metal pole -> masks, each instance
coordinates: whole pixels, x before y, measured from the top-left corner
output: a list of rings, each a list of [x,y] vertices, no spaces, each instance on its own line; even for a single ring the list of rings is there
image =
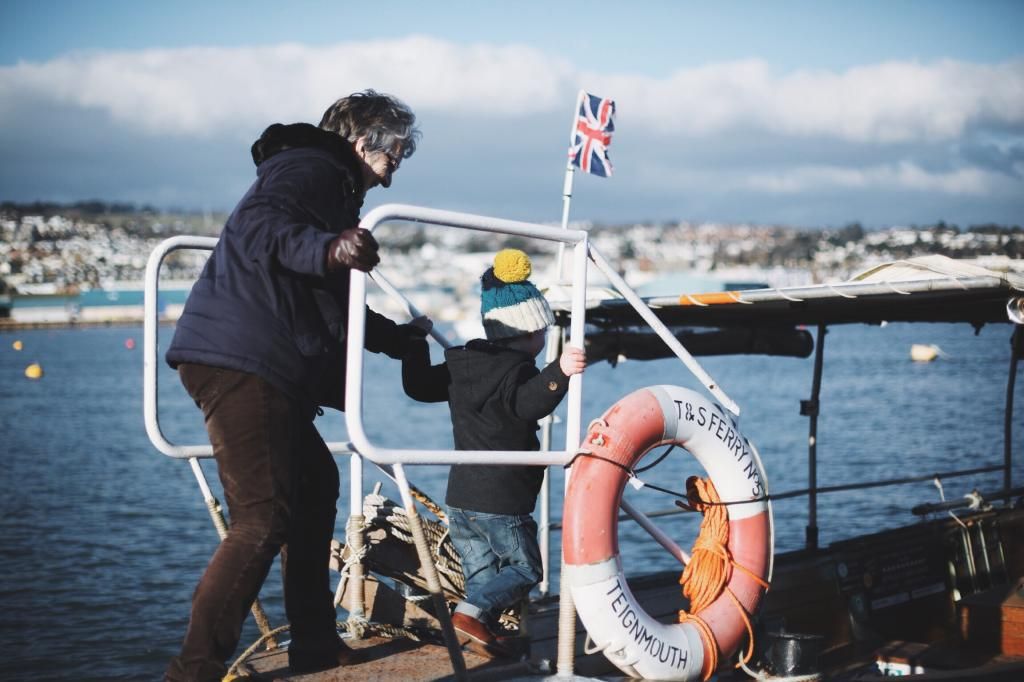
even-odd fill
[[[539,540],[542,562],[542,578],[538,587],[541,598],[547,596],[550,590],[550,561],[549,557],[551,524],[550,507],[550,468],[546,466],[540,493],[540,511]],[[546,364],[553,362],[560,354],[562,336],[560,327],[553,327],[548,331],[546,353]],[[549,415],[541,423],[540,445],[541,449],[547,451],[551,450],[553,422],[553,416]]]
[[[686,552],[666,534],[651,522],[649,517],[626,500],[622,499],[619,506],[631,517],[661,545],[665,549],[685,567],[690,561],[690,555]]]
[[[550,516],[550,467],[545,467],[540,494],[539,546],[542,560],[542,577],[538,587],[540,597],[546,597],[550,590],[550,558],[549,560],[551,527]],[[545,446],[542,432],[542,448]],[[546,437],[550,440],[550,434]]]
[[[1012,420],[1015,384],[1018,359],[1024,352],[1024,325],[1016,324],[1011,339],[1011,356],[1006,396],[1004,423],[1004,489],[1012,489]]]
[[[563,208],[561,222],[562,229],[568,229],[568,223],[572,194],[575,169],[571,157],[567,162],[563,186]],[[556,267],[556,282],[560,283],[565,281],[564,262],[565,243],[560,241],[558,248]],[[570,130],[570,150],[576,131],[580,108],[585,92],[581,89],[578,94],[572,118]]]
[[[576,612],[570,586],[566,577],[564,554],[564,539],[563,539],[561,555],[559,605],[556,671],[558,678],[574,678],[575,632]],[[571,467],[566,467],[565,474],[563,497],[568,488],[571,475]]]
[[[349,630],[360,638],[366,621],[364,600],[365,574],[362,558],[364,543],[363,530],[365,522],[362,510],[363,461],[361,456],[353,452],[350,458],[350,470],[349,517],[346,526],[346,539],[349,551],[357,560],[349,566],[348,582],[351,587],[347,622],[352,626]]]
[[[740,416],[740,408],[721,388],[649,307],[623,279],[597,249],[591,247],[590,256],[594,263],[608,279],[612,285],[632,306],[640,316],[716,399],[726,409],[736,416]]]
[[[404,506],[422,570],[427,583],[427,588],[432,598],[435,614],[440,624],[453,668],[453,677],[460,682],[468,679],[466,666],[458,640],[452,624],[448,606],[444,596],[436,568],[431,557],[431,553],[404,471],[403,464],[394,464],[392,468]]]
[[[817,338],[811,396],[809,400],[801,401],[801,414],[809,417],[808,456],[808,524],[805,531],[805,548],[815,550],[818,546],[818,533],[816,504],[817,500],[817,483],[816,479],[817,463],[816,455],[817,435],[817,423],[820,405],[820,392],[823,364],[824,340],[827,333],[826,325],[820,323],[817,328]]]
[[[565,570],[564,541],[560,563],[560,583],[557,658],[556,668],[558,677],[574,677],[575,636],[576,610]],[[578,392],[582,390],[582,374],[575,374],[570,379],[570,396],[566,421],[566,452],[577,452],[581,437],[581,406]],[[575,245],[574,263],[573,311],[585,310],[587,256],[589,252],[588,241],[584,240]],[[569,345],[584,349],[584,316],[574,314],[571,320]],[[568,488],[571,476],[571,466],[565,469],[563,497]]]
[[[542,579],[539,585],[539,592],[542,597],[549,593],[550,585],[550,563],[549,559],[550,537],[550,469],[546,467],[541,490],[541,507],[540,546],[542,561]],[[574,178],[574,168],[570,159],[567,164],[563,185],[563,206],[561,224],[562,230],[567,230]],[[562,345],[561,330],[554,328],[548,332],[546,359],[548,365],[556,358]],[[559,242],[555,266],[555,282],[560,285],[565,279],[563,264],[564,260],[565,242]],[[551,450],[551,430],[554,420],[549,416],[542,425],[541,440],[541,450]],[[570,130],[570,146],[574,138],[580,105],[585,92],[579,91],[573,114]]]
[[[423,316],[422,312],[397,289],[376,267],[373,272],[369,273],[369,277],[388,295],[395,301],[402,305],[406,313],[410,319],[414,319]],[[436,326],[432,326],[429,335],[437,341],[442,348],[447,349],[452,347],[453,345]]]

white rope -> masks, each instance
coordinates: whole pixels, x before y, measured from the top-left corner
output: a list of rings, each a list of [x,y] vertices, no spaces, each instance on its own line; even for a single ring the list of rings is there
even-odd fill
[[[895,293],[903,295],[911,295],[911,292],[899,289],[892,282],[888,280],[883,280],[882,284],[884,284]]]
[[[857,295],[845,293],[834,286],[830,283],[826,283],[826,286],[834,293],[843,298],[852,299],[856,299]]]
[[[356,549],[351,541],[343,545],[336,540],[332,540],[331,547],[330,566],[339,571],[339,580],[334,597],[334,607],[341,605],[342,599],[350,578],[352,577],[352,570],[354,566],[361,565],[368,552],[368,548],[364,542]],[[365,523],[358,524],[353,517],[349,517],[346,527],[346,539],[353,537],[352,532],[363,533],[367,527]]]
[[[689,294],[682,294],[687,299],[694,305],[701,307],[707,307],[711,304],[704,303],[695,298]]]
[[[340,576],[344,579],[351,576],[351,569],[354,565],[362,563],[368,552],[368,548],[365,544],[357,549],[352,548],[352,543],[348,543],[340,553],[349,555],[344,559],[339,572]],[[350,537],[353,532],[363,533],[367,527],[366,522],[359,524],[354,522],[351,516],[346,531],[346,535]]]
[[[739,292],[728,291],[727,294],[736,302],[742,304],[749,305],[753,305],[753,302],[751,301],[744,300]]]
[[[787,295],[783,290],[779,288],[775,288],[775,292],[781,297],[786,300],[793,302],[802,302],[805,300],[793,296]]]

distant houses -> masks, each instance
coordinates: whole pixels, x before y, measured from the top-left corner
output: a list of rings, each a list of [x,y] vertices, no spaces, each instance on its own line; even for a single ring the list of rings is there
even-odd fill
[[[1024,270],[1024,231],[1020,227],[978,226],[963,230],[941,223],[930,226],[866,230],[856,223],[837,229],[798,229],[793,227],[681,222],[616,225],[574,224],[591,232],[591,241],[634,287],[657,281],[743,281],[778,286],[842,280],[879,263],[930,253],[981,260],[984,266],[996,270]],[[142,319],[142,282],[149,254],[160,241],[175,234],[215,234],[223,218],[196,214],[158,214],[151,210],[113,212],[76,207],[66,215],[52,205],[39,214],[9,203],[0,204],[0,324],[110,323]],[[376,233],[384,251],[381,269],[422,310],[438,320],[460,319],[475,295],[479,275],[496,248],[511,244],[534,254],[536,280],[553,284],[555,247],[548,243],[431,226],[403,224],[381,226]],[[186,250],[173,252],[163,266],[160,310],[164,320],[176,319],[190,287],[204,265],[208,252]],[[370,300],[386,312],[390,304],[371,287]]]

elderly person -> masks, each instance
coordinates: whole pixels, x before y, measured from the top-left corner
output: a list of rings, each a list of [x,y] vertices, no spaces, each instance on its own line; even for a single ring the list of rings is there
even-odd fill
[[[321,405],[343,409],[344,353],[350,268],[368,272],[379,262],[377,241],[357,224],[365,193],[375,186],[389,187],[400,162],[413,154],[419,134],[412,111],[396,98],[369,90],[338,99],[325,113],[318,127],[304,123],[271,125],[251,147],[257,177],[227,221],[217,245],[190,294],[166,357],[203,413],[231,518],[228,535],[216,550],[194,592],[190,620],[180,653],[169,663],[166,680],[220,681],[240,638],[243,623],[277,554],[281,554],[285,607],[291,631],[289,663],[292,673],[313,672],[353,662],[352,651],[337,637],[335,609],[329,579],[329,555],[340,480],[335,461],[312,422]],[[410,328],[368,311],[365,348],[399,359],[404,353]]]

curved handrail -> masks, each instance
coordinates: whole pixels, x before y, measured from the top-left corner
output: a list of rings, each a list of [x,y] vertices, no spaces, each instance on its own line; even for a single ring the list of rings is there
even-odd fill
[[[158,294],[160,269],[164,260],[171,252],[182,249],[212,250],[218,242],[217,237],[177,236],[163,240],[151,253],[146,266],[144,295],[143,406],[146,433],[154,447],[167,456],[180,459],[209,458],[213,455],[212,446],[208,444],[176,444],[167,439],[163,433],[159,421],[158,396],[158,369],[159,365],[158,350],[159,313],[158,308]],[[353,448],[348,441],[326,443],[332,454],[350,454]]]
[[[582,375],[570,376],[566,425],[566,448],[562,450],[538,451],[467,451],[382,448],[371,443],[363,424],[363,348],[365,337],[366,274],[354,269],[351,273],[346,365],[347,369],[345,422],[355,451],[377,464],[452,464],[469,460],[482,464],[499,464],[564,465],[574,456],[580,433],[581,415]],[[386,204],[373,209],[361,221],[362,228],[372,231],[381,223],[390,220],[402,220],[495,233],[509,234],[574,245],[573,289],[570,344],[583,347],[588,246],[588,235],[582,230],[568,230],[536,224],[401,204]]]
[[[177,236],[163,241],[151,253],[146,266],[144,298],[144,416],[147,435],[155,447],[165,455],[176,458],[212,457],[212,446],[208,444],[190,445],[178,445],[170,442],[163,434],[159,424],[158,409],[158,289],[160,268],[165,257],[177,249],[214,249],[218,239],[211,237]]]

